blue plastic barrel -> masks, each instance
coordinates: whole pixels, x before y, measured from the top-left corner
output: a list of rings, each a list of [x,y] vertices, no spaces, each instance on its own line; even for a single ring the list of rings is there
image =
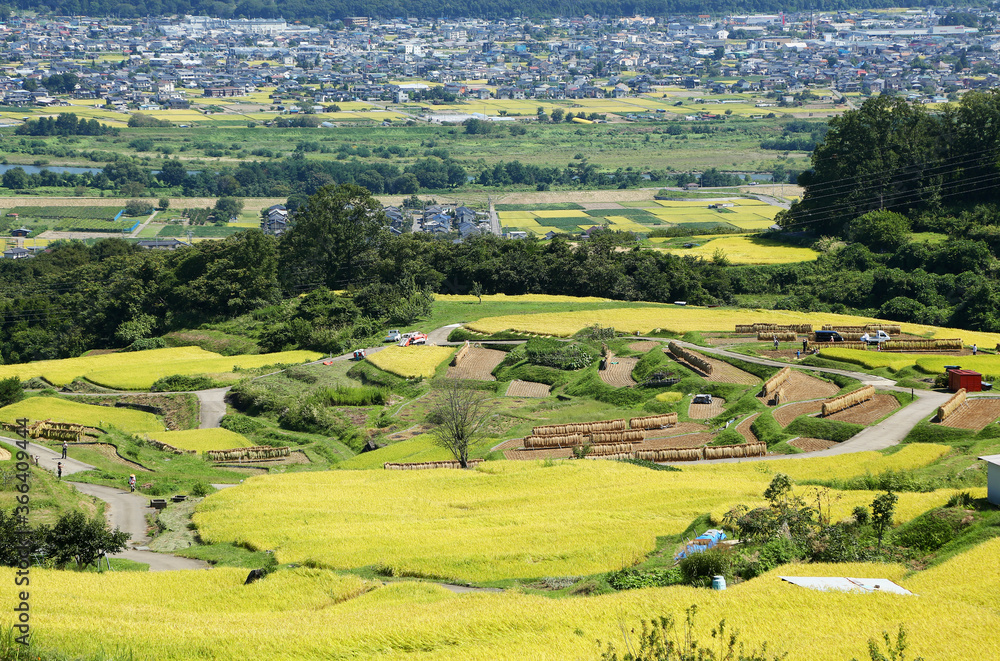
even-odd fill
[[[713,576],[712,583],[712,590],[726,590],[726,582],[724,576],[720,575],[715,575],[717,576]]]

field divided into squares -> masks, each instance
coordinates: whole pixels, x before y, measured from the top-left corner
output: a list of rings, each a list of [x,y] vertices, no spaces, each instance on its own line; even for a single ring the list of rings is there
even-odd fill
[[[658,227],[683,226],[700,229],[716,227],[729,231],[757,232],[767,229],[780,209],[755,199],[734,198],[715,200],[653,200],[623,204],[614,203],[600,206],[611,208],[589,209],[499,210],[498,215],[503,227],[508,230],[528,231],[541,237],[550,232],[577,234],[594,226],[607,226],[613,230],[646,233]]]
[[[131,229],[141,219],[124,217],[122,207],[116,206],[17,206],[2,212],[6,221],[14,227],[23,227],[38,233],[47,230],[101,232],[118,232]]]

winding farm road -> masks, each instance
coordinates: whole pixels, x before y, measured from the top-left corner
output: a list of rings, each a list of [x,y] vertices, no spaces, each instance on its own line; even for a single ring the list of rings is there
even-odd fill
[[[127,559],[148,564],[151,571],[163,571],[187,569],[206,569],[210,566],[206,562],[146,550],[141,548],[149,539],[145,515],[149,510],[146,506],[147,499],[122,489],[67,481],[82,493],[99,498],[107,503],[106,515],[110,525],[131,534],[130,548],[110,557]],[[70,458],[61,460],[61,454],[41,445],[28,443],[28,453],[38,457],[38,466],[55,474],[58,463],[62,463],[64,477],[77,473],[92,470],[93,466]],[[12,445],[12,452],[17,452],[16,439],[0,437],[0,442]]]

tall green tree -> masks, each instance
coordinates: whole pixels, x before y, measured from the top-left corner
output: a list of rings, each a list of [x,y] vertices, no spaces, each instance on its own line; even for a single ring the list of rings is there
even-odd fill
[[[291,226],[282,238],[280,247],[281,283],[289,292],[297,292],[323,286],[336,290],[363,283],[377,260],[379,253],[388,240],[388,221],[379,202],[364,188],[351,184],[325,186],[309,198],[304,208],[300,207],[293,216]]]

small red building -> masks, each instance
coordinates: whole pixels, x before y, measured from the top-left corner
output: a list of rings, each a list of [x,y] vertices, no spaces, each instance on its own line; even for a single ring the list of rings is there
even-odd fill
[[[972,370],[956,369],[948,369],[949,390],[957,391],[963,388],[968,392],[978,392],[982,391],[982,375]]]

